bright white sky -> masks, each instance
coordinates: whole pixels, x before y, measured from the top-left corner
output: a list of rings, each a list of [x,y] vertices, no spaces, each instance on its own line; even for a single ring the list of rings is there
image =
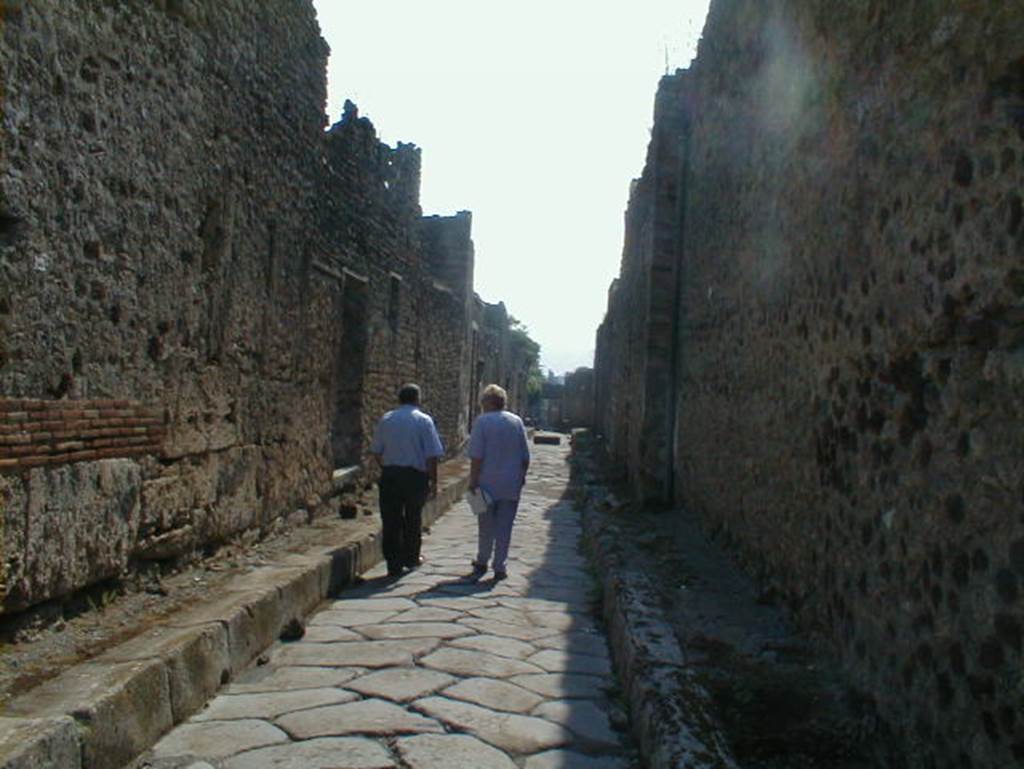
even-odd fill
[[[706,17],[709,0],[641,0],[601,3],[578,0],[519,0],[513,4],[479,0],[394,0],[390,2],[314,0],[331,53],[328,72],[330,123],[339,119],[344,99],[351,98],[387,143],[410,142],[422,147],[422,207],[425,214],[450,214],[460,209],[472,210],[476,261],[476,289],[486,301],[503,301],[542,346],[542,365],[559,373],[592,363],[595,333],[605,311],[608,285],[618,273],[630,180],[641,173],[652,120],[654,92],[663,73],[689,64]]]

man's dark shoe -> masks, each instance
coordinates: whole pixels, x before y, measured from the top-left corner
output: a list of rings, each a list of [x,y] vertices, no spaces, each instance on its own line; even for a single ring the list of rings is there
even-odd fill
[[[415,560],[407,563],[406,564],[405,568],[412,570],[418,569],[421,565],[425,563],[425,559],[423,557],[419,557]]]
[[[403,568],[399,565],[395,564],[396,565],[388,564],[387,574],[389,578],[396,578],[401,576],[403,572]]]
[[[465,576],[466,581],[476,582],[487,572],[487,566],[473,562],[472,566],[473,566],[471,573]]]

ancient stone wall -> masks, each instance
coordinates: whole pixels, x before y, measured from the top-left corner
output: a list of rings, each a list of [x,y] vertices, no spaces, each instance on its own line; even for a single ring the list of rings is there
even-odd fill
[[[588,367],[579,367],[574,371],[566,374],[563,398],[563,415],[570,428],[589,428],[594,426],[594,404],[595,400],[594,385],[594,370]]]
[[[518,414],[525,414],[527,402],[527,383],[534,354],[526,345],[521,335],[512,331],[508,312],[503,303],[490,304],[478,299],[475,314],[478,336],[476,347],[477,396],[487,384],[497,384],[506,390],[508,397],[507,409]],[[475,411],[479,413],[479,403]]]
[[[426,338],[433,349],[425,356],[426,379],[437,392],[429,395],[436,407],[433,414],[446,441],[446,449],[453,453],[459,451],[467,440],[478,394],[473,355],[473,325],[476,309],[476,297],[473,291],[474,249],[471,233],[472,216],[468,211],[462,211],[453,216],[425,216],[420,223],[420,233],[425,263],[434,279],[431,303],[424,316]]]
[[[665,77],[660,84],[655,106],[655,121],[643,174],[632,186],[625,221],[625,235],[620,276],[609,292],[607,317],[598,336],[595,357],[599,362],[598,383],[603,405],[598,426],[614,452],[623,457],[638,496],[649,502],[672,497],[674,446],[672,435],[676,402],[672,396],[678,362],[676,358],[676,304],[679,276],[678,270],[682,214],[684,133],[689,120],[680,77]]]
[[[0,54],[4,98],[0,180],[0,395],[26,399],[137,400],[160,411],[167,427],[160,451],[134,460],[87,460],[64,469],[37,468],[5,477],[3,558],[10,582],[5,608],[18,608],[121,572],[134,559],[180,552],[266,522],[283,511],[316,504],[329,481],[325,447],[326,403],[317,390],[323,351],[333,345],[334,328],[326,317],[307,312],[306,290],[310,275],[305,233],[312,229],[310,171],[318,162],[323,121],[325,49],[310,5],[285,2],[174,3],[70,3],[42,0],[7,11]],[[78,571],[72,552],[90,555]]]
[[[456,451],[468,431],[472,352],[469,341],[476,312],[468,213],[453,217],[455,236],[424,247],[419,199],[420,153],[414,145],[385,146],[351,103],[338,123],[325,133],[325,46],[310,2],[225,0],[182,3],[72,3],[44,0],[6,5],[0,50],[3,103],[0,188],[0,613],[21,609],[127,572],[143,562],[172,560],[250,529],[270,530],[283,518],[295,524],[335,511],[333,472],[365,461],[373,428],[405,381],[419,381],[449,449]]]
[[[783,595],[804,625],[826,639],[874,702],[879,716],[904,748],[887,766],[995,768],[1024,761],[1024,722],[1021,718],[1024,566],[1024,454],[1019,414],[1024,413],[1024,232],[1020,191],[1024,175],[1024,7],[1009,3],[797,3],[715,0],[694,67],[669,79],[686,114],[680,137],[682,206],[671,229],[679,233],[676,369],[669,389],[675,402],[673,482],[675,500],[704,514],[708,527],[732,539],[744,560]],[[641,293],[628,287],[635,273],[653,272],[638,249],[626,249],[621,280],[598,340],[599,393],[610,414],[603,426],[618,456],[635,464],[638,450],[618,436],[643,423],[623,405],[613,351]],[[649,328],[652,302],[640,305]]]

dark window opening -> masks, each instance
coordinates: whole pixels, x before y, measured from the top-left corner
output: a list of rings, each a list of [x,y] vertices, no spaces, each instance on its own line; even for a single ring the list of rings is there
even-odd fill
[[[401,283],[403,278],[391,273],[390,282],[388,313],[388,321],[392,331],[396,333],[399,327],[400,318]]]

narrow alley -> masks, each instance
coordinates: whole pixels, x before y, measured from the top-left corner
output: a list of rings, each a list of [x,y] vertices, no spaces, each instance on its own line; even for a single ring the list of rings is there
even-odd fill
[[[475,552],[475,520],[466,502],[458,502],[436,525],[424,541],[425,564],[397,580],[388,580],[383,563],[368,572],[364,583],[341,594],[311,617],[302,640],[278,643],[194,717],[167,735],[134,766],[167,769],[358,769],[471,767],[478,769],[631,769],[636,759],[622,733],[626,716],[617,703],[606,639],[592,613],[594,589],[584,556],[577,551],[581,528],[567,491],[569,473],[566,446],[537,446],[514,532],[508,580],[495,583],[488,575],[475,585],[464,580]]]

